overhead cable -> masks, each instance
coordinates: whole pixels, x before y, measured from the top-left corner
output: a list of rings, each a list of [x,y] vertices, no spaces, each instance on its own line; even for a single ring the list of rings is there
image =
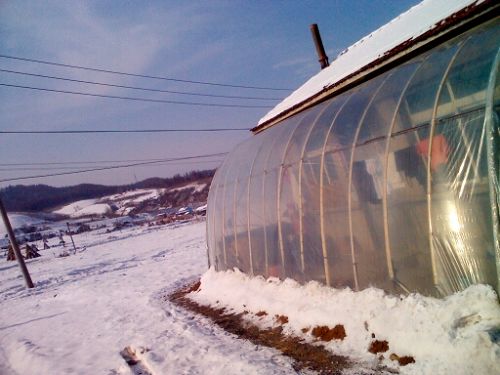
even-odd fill
[[[183,132],[212,132],[235,131],[250,131],[250,128],[210,128],[206,129],[200,128],[193,129],[177,128],[175,129],[132,129],[128,130],[126,129],[120,130],[106,129],[92,130],[88,129],[76,130],[0,130],[0,134],[71,134],[116,133],[160,133]]]
[[[153,79],[177,82],[194,84],[216,86],[247,89],[265,90],[284,91],[290,91],[290,89],[282,88],[263,87],[217,83],[218,82],[211,82],[199,81],[157,76],[132,73],[96,68],[88,67],[77,65],[60,63],[43,60],[0,54],[0,58],[10,59],[35,63],[62,67],[76,69],[114,74]]]
[[[30,179],[37,178],[53,177],[57,176],[70,175],[90,172],[107,170],[125,168],[147,165],[156,164],[165,162],[170,161],[177,161],[184,160],[195,159],[203,157],[220,156],[226,153],[215,153],[213,154],[208,154],[177,158],[170,158],[157,161],[153,161],[136,163],[121,165],[116,165],[104,167],[94,168],[82,170],[75,170],[67,172],[63,172],[51,174],[38,175],[10,178],[4,179],[0,179],[0,183]]]
[[[128,100],[134,101],[149,102],[158,103],[175,104],[195,106],[217,107],[240,108],[272,108],[269,106],[253,105],[233,104],[211,103],[190,102],[178,101],[155,99],[121,96],[107,95],[92,93],[88,93],[73,91],[60,90],[36,87],[30,86],[14,85],[12,84],[0,83],[0,86],[27,89],[40,91],[61,93],[75,95],[106,98]]]
[[[64,165],[87,164],[91,164],[114,163],[126,163],[137,162],[156,161],[161,162],[166,158],[162,157],[163,158],[138,159],[113,160],[103,160],[81,161],[75,161],[53,162],[38,162],[16,163],[0,163],[0,166],[33,166],[40,165],[38,166],[55,165]],[[206,156],[202,155],[197,156],[197,158],[203,158],[212,156],[212,154]],[[224,156],[229,152],[222,152],[216,155]]]
[[[214,94],[207,94],[191,92],[167,90],[123,85],[113,84],[102,82],[91,81],[68,78],[48,75],[31,73],[4,69],[0,69],[0,72],[37,77],[73,82],[103,86],[129,89],[152,92],[166,93],[180,95],[223,98],[232,99],[257,100],[265,100],[274,101],[281,100],[284,98],[255,97],[251,96],[220,95]]]
[[[45,170],[74,170],[72,171],[84,170],[89,167],[66,167],[62,166],[58,167],[42,167],[22,167],[6,168],[0,167],[0,172],[4,172],[8,171],[10,172],[14,171]],[[196,164],[207,163],[219,163],[223,161],[220,159],[216,160],[209,160],[187,161],[160,161],[155,165],[142,165],[138,167],[153,167],[157,165],[162,165],[166,164],[173,165]],[[106,167],[105,165],[101,167]]]

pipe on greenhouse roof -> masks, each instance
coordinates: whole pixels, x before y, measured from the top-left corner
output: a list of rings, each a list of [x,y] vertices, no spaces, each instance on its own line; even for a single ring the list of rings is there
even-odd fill
[[[369,35],[363,38],[343,52],[326,68],[312,78],[286,98],[262,118],[252,132],[257,133],[281,121],[322,101],[337,95],[427,50],[442,42],[459,34],[486,19],[494,17],[500,8],[500,3],[493,0],[460,0],[452,2],[446,2],[439,0],[425,0]]]

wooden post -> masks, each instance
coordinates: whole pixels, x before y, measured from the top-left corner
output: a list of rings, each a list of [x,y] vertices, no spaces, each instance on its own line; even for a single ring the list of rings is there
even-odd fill
[[[76,248],[72,235],[69,222],[67,222],[68,234],[69,235],[73,246],[74,252],[75,255],[76,253]]]
[[[5,226],[12,246],[26,283],[28,288],[33,288],[34,286],[26,266],[17,242],[6,211],[1,199],[0,197],[0,212]]]

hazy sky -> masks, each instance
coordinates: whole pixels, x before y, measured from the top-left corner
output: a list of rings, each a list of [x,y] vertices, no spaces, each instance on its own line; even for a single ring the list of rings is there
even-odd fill
[[[147,75],[238,85],[295,89],[320,70],[309,29],[310,23],[318,23],[330,61],[342,50],[420,1],[414,0],[240,1],[42,1],[0,0],[0,54]],[[264,106],[270,108],[239,108],[209,107],[89,97],[0,86],[0,130],[36,130],[214,128],[251,128],[277,101],[270,100],[247,100],[180,95],[101,86],[0,72],[0,83],[97,94],[177,101]],[[66,172],[77,169],[122,164],[117,161],[179,157],[228,151],[250,135],[249,131],[204,133],[19,135],[0,134],[0,180],[24,176]],[[0,69],[112,84],[196,93],[273,98],[284,98],[288,91],[241,89],[166,81],[87,71],[0,58]],[[0,183],[0,187],[10,184],[30,184],[41,183],[58,186],[82,183],[122,184],[154,176],[165,177],[195,169],[214,168],[221,159],[214,157],[201,160],[119,169],[65,176]],[[32,163],[98,162],[87,164],[34,164]],[[20,162],[27,165],[5,165]]]

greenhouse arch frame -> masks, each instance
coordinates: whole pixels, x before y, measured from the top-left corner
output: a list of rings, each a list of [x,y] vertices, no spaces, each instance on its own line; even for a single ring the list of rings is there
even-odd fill
[[[477,283],[490,284],[499,292],[500,256],[499,230],[500,98],[500,21],[498,17],[487,21],[365,81],[293,115],[259,132],[233,150],[216,172],[209,193],[207,230],[210,265],[219,271],[236,268],[251,275],[294,279],[300,282],[317,281],[333,287],[349,287],[359,290],[373,285],[391,292],[418,292],[429,295],[445,296]]]

